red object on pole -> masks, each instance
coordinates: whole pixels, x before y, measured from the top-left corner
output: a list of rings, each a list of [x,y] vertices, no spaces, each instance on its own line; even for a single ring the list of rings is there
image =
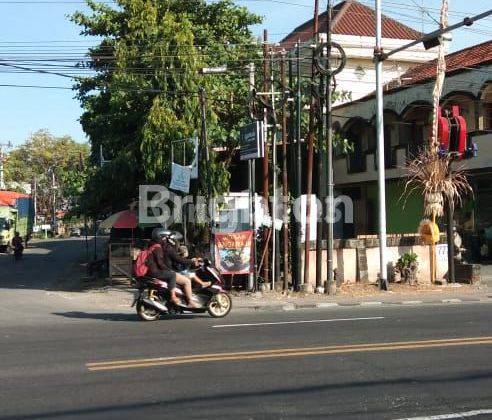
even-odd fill
[[[450,151],[458,153],[462,158],[464,155],[466,147],[467,131],[467,124],[465,119],[460,113],[459,106],[452,106],[452,111],[451,111],[454,130],[451,130],[450,147]]]
[[[442,115],[442,109],[440,106],[438,109],[438,137],[440,145],[442,150],[449,150],[450,131],[448,118]]]
[[[462,158],[464,157],[467,145],[467,124],[465,118],[461,115],[459,106],[453,105],[450,112],[447,110],[438,109],[438,135],[441,151],[446,154],[451,153],[455,154]]]

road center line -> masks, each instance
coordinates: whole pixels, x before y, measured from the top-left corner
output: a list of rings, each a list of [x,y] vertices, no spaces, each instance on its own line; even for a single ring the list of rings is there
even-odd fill
[[[460,419],[472,417],[480,416],[488,414],[492,414],[492,409],[481,409],[477,410],[474,410],[466,412],[462,412],[446,414],[439,415],[425,416],[398,419],[401,420],[437,420],[456,419]]]
[[[87,363],[86,366],[89,371],[104,371],[122,369],[151,367],[169,365],[177,365],[197,363],[205,363],[221,361],[234,361],[273,358],[293,357],[366,352],[373,352],[438,348],[479,345],[492,345],[492,336],[487,337],[474,337],[450,339],[445,339],[418,341],[374,343],[341,345],[301,348],[270,349],[250,351],[206,354],[201,354],[144,359],[125,360]]]
[[[347,318],[325,319],[311,320],[289,321],[272,322],[254,323],[231,324],[217,325],[212,326],[212,328],[230,328],[234,327],[257,326],[282,325],[287,324],[294,324],[313,323],[336,322],[354,321],[371,320],[378,320],[386,318],[384,317],[360,317],[356,318]]]

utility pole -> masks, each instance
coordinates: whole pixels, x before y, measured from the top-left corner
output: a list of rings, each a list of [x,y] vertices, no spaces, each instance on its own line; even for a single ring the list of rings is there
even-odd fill
[[[321,203],[321,217],[318,217],[317,222],[316,251],[316,293],[321,292],[322,286],[322,273],[323,241],[325,209],[325,205],[324,200],[326,196],[326,153],[327,151],[321,141],[325,138],[325,122],[324,107],[325,103],[324,92],[324,85],[325,77],[321,74],[318,95],[318,137],[317,160],[317,194],[318,198]]]
[[[264,156],[262,161],[263,177],[263,197],[267,212],[269,208],[269,159],[268,136],[268,111],[266,107],[264,109],[264,137],[265,141],[264,148]],[[263,91],[268,92],[269,88],[268,53],[269,49],[268,42],[268,32],[265,28],[263,35]],[[265,284],[269,282],[269,234],[268,229],[264,229],[263,238],[263,251],[264,255],[263,264],[263,280]]]
[[[311,90],[310,115],[309,122],[308,140],[307,163],[306,214],[305,242],[304,271],[303,285],[307,288],[309,287],[310,261],[310,228],[311,206],[312,182],[313,168],[315,125],[316,114],[315,116],[316,101],[314,91],[315,87],[316,71],[314,64],[315,54],[315,49],[313,49],[312,57]],[[318,30],[319,0],[315,0],[313,35],[313,42],[317,44],[318,42]]]
[[[296,119],[296,131],[295,135],[296,139],[296,192],[296,198],[300,204],[302,196],[302,180],[301,176],[302,172],[302,144],[301,139],[302,133],[301,129],[302,111],[301,59],[300,52],[300,40],[299,38],[296,47],[296,65],[297,81],[296,104],[296,111],[295,115]],[[294,290],[298,290],[302,281],[302,222],[300,216],[296,221],[296,240],[295,255],[296,267],[294,271]]]
[[[282,211],[283,217],[283,275],[284,273],[283,282],[283,290],[288,290],[289,258],[289,235],[288,212],[288,197],[289,193],[288,189],[287,150],[287,104],[285,101],[282,106],[282,187],[282,201],[283,207]],[[284,95],[287,88],[286,81],[285,56],[285,51],[281,51],[280,69],[281,75],[281,84]]]
[[[212,207],[213,200],[212,195],[212,189],[210,173],[210,156],[208,144],[206,117],[206,95],[204,87],[202,85],[199,89],[199,99],[201,118],[201,137],[202,147],[205,153],[205,165],[206,169],[202,172],[206,174],[205,180],[208,198],[208,206],[209,212]],[[212,210],[209,216],[209,236],[211,259],[214,260],[214,252],[213,227],[214,211]]]
[[[378,161],[379,219],[380,265],[380,277],[379,281],[380,289],[388,291],[387,267],[386,224],[386,202],[385,179],[385,162],[383,106],[383,84],[382,33],[382,0],[376,0],[376,43],[375,52],[376,84],[377,109],[376,113],[377,149]]]
[[[52,219],[52,229],[53,237],[55,234],[55,230],[57,222],[56,221],[56,192],[55,175],[54,170],[53,168],[51,172],[52,176],[52,214],[53,212]]]
[[[334,286],[334,264],[333,259],[334,225],[334,184],[333,161],[333,142],[332,119],[332,90],[333,74],[330,70],[327,75],[326,86],[326,106],[327,108],[325,117],[326,133],[326,152],[327,160],[326,164],[328,185],[328,192],[327,215],[328,219],[327,246],[327,284],[325,288],[325,293],[331,293]],[[329,64],[332,52],[332,22],[333,4],[332,0],[328,0],[327,9],[327,60]],[[343,60],[338,72],[342,70],[344,66]]]
[[[248,159],[248,172],[249,208],[250,214],[249,218],[250,222],[250,226],[253,231],[253,242],[252,246],[253,262],[253,273],[249,275],[248,282],[248,290],[251,291],[257,287],[257,267],[256,244],[256,232],[255,213],[256,199],[255,201],[256,193],[256,182],[255,159]],[[248,67],[249,71],[249,88],[250,94],[255,90],[255,67],[254,63],[250,63]]]
[[[34,216],[34,224],[36,227],[37,223],[37,178],[38,177],[34,176],[33,187],[33,198]]]
[[[272,188],[273,192],[272,213],[272,278],[271,289],[275,291],[275,286],[279,280],[280,269],[279,252],[279,232],[276,227],[276,223],[278,210],[277,177],[277,124],[275,100],[275,93],[273,55],[273,51],[270,51],[270,76],[271,110],[273,117],[273,125],[271,133],[272,141],[271,140],[272,148],[272,178],[273,183]]]
[[[4,190],[6,189],[4,177],[4,162],[6,158],[4,153],[3,148],[12,148],[12,144],[10,141],[7,143],[0,143],[0,190]]]

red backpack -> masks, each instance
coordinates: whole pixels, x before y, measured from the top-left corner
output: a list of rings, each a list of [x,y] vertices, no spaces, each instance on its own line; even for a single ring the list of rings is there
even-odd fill
[[[152,259],[152,254],[155,249],[161,245],[158,244],[154,244],[149,247],[140,251],[135,262],[134,267],[134,273],[136,277],[142,277],[146,275],[149,269],[147,263],[150,257]]]

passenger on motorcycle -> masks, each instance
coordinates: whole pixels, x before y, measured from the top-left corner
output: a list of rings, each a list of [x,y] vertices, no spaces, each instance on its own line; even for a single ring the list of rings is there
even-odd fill
[[[157,244],[152,253],[152,258],[148,260],[149,275],[155,278],[159,278],[168,282],[171,299],[175,304],[180,304],[176,294],[176,283],[183,287],[187,301],[189,307],[197,307],[192,298],[192,293],[191,280],[185,276],[175,271],[174,264],[182,264],[188,266],[196,265],[197,261],[196,259],[189,260],[181,257],[178,255],[170,238],[170,232],[162,228],[155,228],[152,233],[152,240],[151,244]]]
[[[186,247],[182,246],[178,246],[177,240],[179,241],[179,238],[175,240],[176,235],[174,233],[167,237],[167,246],[164,251],[169,253],[171,257],[173,270],[180,274],[181,274],[188,278],[193,282],[198,284],[199,286],[203,288],[211,286],[212,282],[208,281],[204,281],[199,278],[194,272],[189,271],[190,262],[196,262],[201,260],[196,258],[188,259],[188,251]],[[187,263],[183,263],[184,260]],[[181,236],[179,233],[176,234]]]

